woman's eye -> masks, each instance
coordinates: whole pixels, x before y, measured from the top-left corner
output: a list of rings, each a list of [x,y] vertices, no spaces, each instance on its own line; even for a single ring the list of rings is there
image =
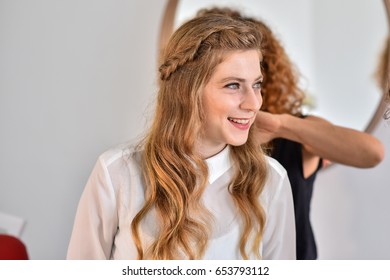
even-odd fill
[[[239,89],[240,87],[238,83],[232,83],[227,85],[224,87],[231,89]]]
[[[254,89],[261,89],[262,87],[262,81],[258,81],[260,82],[256,82],[253,86]]]

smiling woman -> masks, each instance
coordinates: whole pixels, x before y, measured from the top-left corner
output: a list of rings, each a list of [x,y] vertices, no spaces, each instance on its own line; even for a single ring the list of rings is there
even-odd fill
[[[170,38],[161,58],[159,88],[154,119],[144,140],[134,148],[130,145],[109,150],[100,157],[93,171],[80,200],[68,253],[70,259],[295,259],[295,231],[291,189],[285,170],[274,160],[266,156],[260,148],[253,122],[261,104],[260,86],[262,77],[260,69],[260,49],[261,35],[255,27],[230,17],[212,15],[195,18],[181,25]]]
[[[261,85],[260,52],[256,50],[247,50],[249,51],[228,53],[222,63],[218,65],[214,73],[205,87],[202,96],[203,106],[205,115],[204,120],[205,124],[202,141],[200,146],[201,152],[205,157],[209,157],[221,151],[227,144],[235,146],[243,145],[247,140],[250,128],[255,121],[255,117],[261,106]]]
[[[232,0],[169,0],[166,9],[161,28],[160,45],[163,46],[173,29],[182,22],[194,16],[199,9],[217,5],[234,8],[248,15],[265,20],[271,28],[284,44],[287,52],[303,75],[300,83],[306,94],[305,104],[305,112],[326,118],[333,123],[363,131],[371,132],[382,117],[385,107],[383,103],[385,95],[383,89],[377,86],[374,75],[379,53],[388,33],[387,15],[383,5],[389,1],[363,1],[357,2],[353,0],[333,1],[316,1],[304,0],[284,1],[248,0],[239,2]],[[300,17],[291,16],[295,14]]]

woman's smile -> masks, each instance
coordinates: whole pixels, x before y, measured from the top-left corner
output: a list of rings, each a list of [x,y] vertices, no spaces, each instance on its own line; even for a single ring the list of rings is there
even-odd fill
[[[245,118],[236,118],[228,117],[228,119],[231,123],[234,126],[239,129],[244,130],[249,130],[250,127],[252,123],[251,120],[253,119]]]
[[[199,143],[202,155],[206,157],[211,156],[219,152],[227,145],[239,146],[245,144],[248,138],[250,128],[254,122],[255,117],[262,104],[261,89],[262,77],[260,65],[261,54],[256,50],[247,50],[245,51],[233,51],[227,52],[222,62],[217,66],[215,71],[205,86],[202,95],[202,101],[204,110],[205,120],[203,127],[203,133]]]

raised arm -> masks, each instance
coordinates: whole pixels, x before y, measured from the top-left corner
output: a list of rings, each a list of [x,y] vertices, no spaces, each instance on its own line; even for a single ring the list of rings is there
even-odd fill
[[[282,114],[278,115],[260,111],[257,115],[256,120],[256,125],[259,131],[259,136],[263,143],[271,140],[275,138],[284,138],[301,143],[306,151],[312,154],[328,160],[346,165],[362,168],[367,168],[374,167],[383,160],[384,154],[384,148],[382,143],[372,135],[352,129],[335,125],[319,117],[309,116],[305,118],[301,118],[286,114]]]

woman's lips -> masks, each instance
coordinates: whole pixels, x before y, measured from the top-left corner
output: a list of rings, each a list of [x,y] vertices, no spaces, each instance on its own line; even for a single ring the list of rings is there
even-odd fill
[[[232,125],[239,129],[244,130],[246,130],[250,128],[251,122],[250,124],[250,119],[246,118],[234,118],[228,117],[228,119]]]

